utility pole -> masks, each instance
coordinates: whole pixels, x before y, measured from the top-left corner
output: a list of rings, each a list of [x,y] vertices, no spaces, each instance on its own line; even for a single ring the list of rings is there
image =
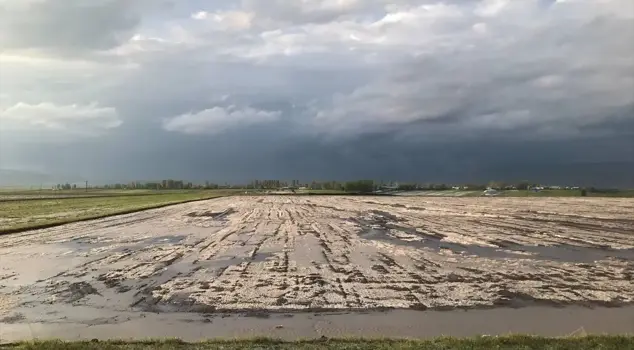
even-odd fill
[[[86,179],[85,184],[85,191],[88,192],[88,182]]]

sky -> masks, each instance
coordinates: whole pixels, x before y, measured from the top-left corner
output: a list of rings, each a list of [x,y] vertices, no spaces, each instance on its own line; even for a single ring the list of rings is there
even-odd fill
[[[55,181],[121,182],[169,178],[236,183],[256,179],[345,180],[362,178],[426,182],[477,182],[521,180],[634,187],[634,0],[219,0],[0,0],[0,165],[5,182],[36,181],[25,173]]]

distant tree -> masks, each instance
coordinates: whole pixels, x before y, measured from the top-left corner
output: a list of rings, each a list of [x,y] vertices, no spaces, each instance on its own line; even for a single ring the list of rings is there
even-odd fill
[[[493,189],[502,189],[506,187],[505,183],[498,181],[490,181],[488,185],[488,187],[489,187]]]
[[[345,191],[350,192],[367,193],[371,193],[374,189],[374,184],[373,180],[360,180],[356,181],[350,181],[345,183]]]
[[[587,191],[585,188],[581,190],[581,196],[585,197],[586,195],[587,197]]]
[[[486,189],[486,185],[481,184],[469,183],[470,184],[466,184],[465,187],[470,190],[484,190]]]
[[[398,189],[404,191],[409,191],[416,190],[417,186],[416,184],[399,184]]]
[[[527,181],[521,181],[515,185],[517,190],[528,190],[530,183]]]

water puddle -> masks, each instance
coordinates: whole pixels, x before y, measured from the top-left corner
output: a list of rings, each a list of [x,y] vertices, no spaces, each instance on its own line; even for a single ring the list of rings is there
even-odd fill
[[[176,235],[167,235],[165,236],[161,236],[148,238],[143,240],[138,244],[143,245],[147,245],[168,244],[172,244],[172,245],[181,243],[181,242],[187,238],[186,236]]]
[[[441,234],[428,234],[411,227],[402,226],[398,224],[400,219],[388,213],[373,211],[367,216],[351,220],[362,228],[358,235],[364,239],[381,241],[396,245],[432,249],[438,251],[446,249],[459,254],[472,255],[485,258],[516,259],[527,259],[561,261],[572,263],[591,263],[609,258],[613,258],[634,261],[634,249],[621,249],[585,247],[566,244],[528,246],[510,242],[491,242],[499,247],[475,245],[467,245],[444,241],[445,236]],[[409,241],[390,235],[390,230],[400,231],[423,239]]]
[[[134,251],[157,245],[175,245],[180,244],[188,237],[184,235],[165,235],[163,236],[149,237],[131,240],[120,241],[114,238],[94,237],[79,237],[68,241],[58,242],[64,247],[68,248],[77,253],[81,253],[99,251],[106,251],[114,253],[126,251]]]
[[[218,220],[223,219],[227,216],[235,212],[236,211],[232,208],[228,208],[220,212],[202,211],[204,212],[193,212],[186,214],[186,216],[193,217],[209,217],[215,220]]]
[[[151,312],[209,312],[213,311],[205,308],[214,308],[207,305],[202,305],[196,304],[191,300],[189,292],[184,292],[176,293],[168,299],[164,299],[153,296],[153,291],[162,285],[179,277],[190,278],[201,269],[214,270],[217,275],[222,274],[227,268],[245,263],[260,262],[264,262],[269,258],[274,256],[274,253],[263,252],[259,253],[252,257],[248,256],[238,257],[233,256],[224,258],[222,257],[211,260],[197,261],[178,261],[166,267],[158,273],[144,280],[124,280],[117,283],[117,287],[125,286],[124,292],[135,291],[130,307]],[[188,281],[185,283],[198,283],[193,281]]]
[[[210,268],[226,268],[230,266],[239,265],[243,263],[250,262],[263,262],[272,257],[276,254],[272,252],[261,252],[263,253],[258,253],[253,257],[234,257],[222,258],[200,262],[198,263],[204,266]]]

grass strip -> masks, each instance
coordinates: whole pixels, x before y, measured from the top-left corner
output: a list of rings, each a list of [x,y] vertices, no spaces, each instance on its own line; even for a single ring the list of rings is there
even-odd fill
[[[75,198],[28,200],[19,200],[0,202],[0,235],[21,232],[29,230],[47,228],[75,222],[97,219],[117,215],[127,214],[150,209],[154,209],[179,204],[222,197],[235,194],[235,191],[198,191],[200,192],[161,194],[152,194],[144,196],[113,196],[93,198],[85,198],[79,197]]]

